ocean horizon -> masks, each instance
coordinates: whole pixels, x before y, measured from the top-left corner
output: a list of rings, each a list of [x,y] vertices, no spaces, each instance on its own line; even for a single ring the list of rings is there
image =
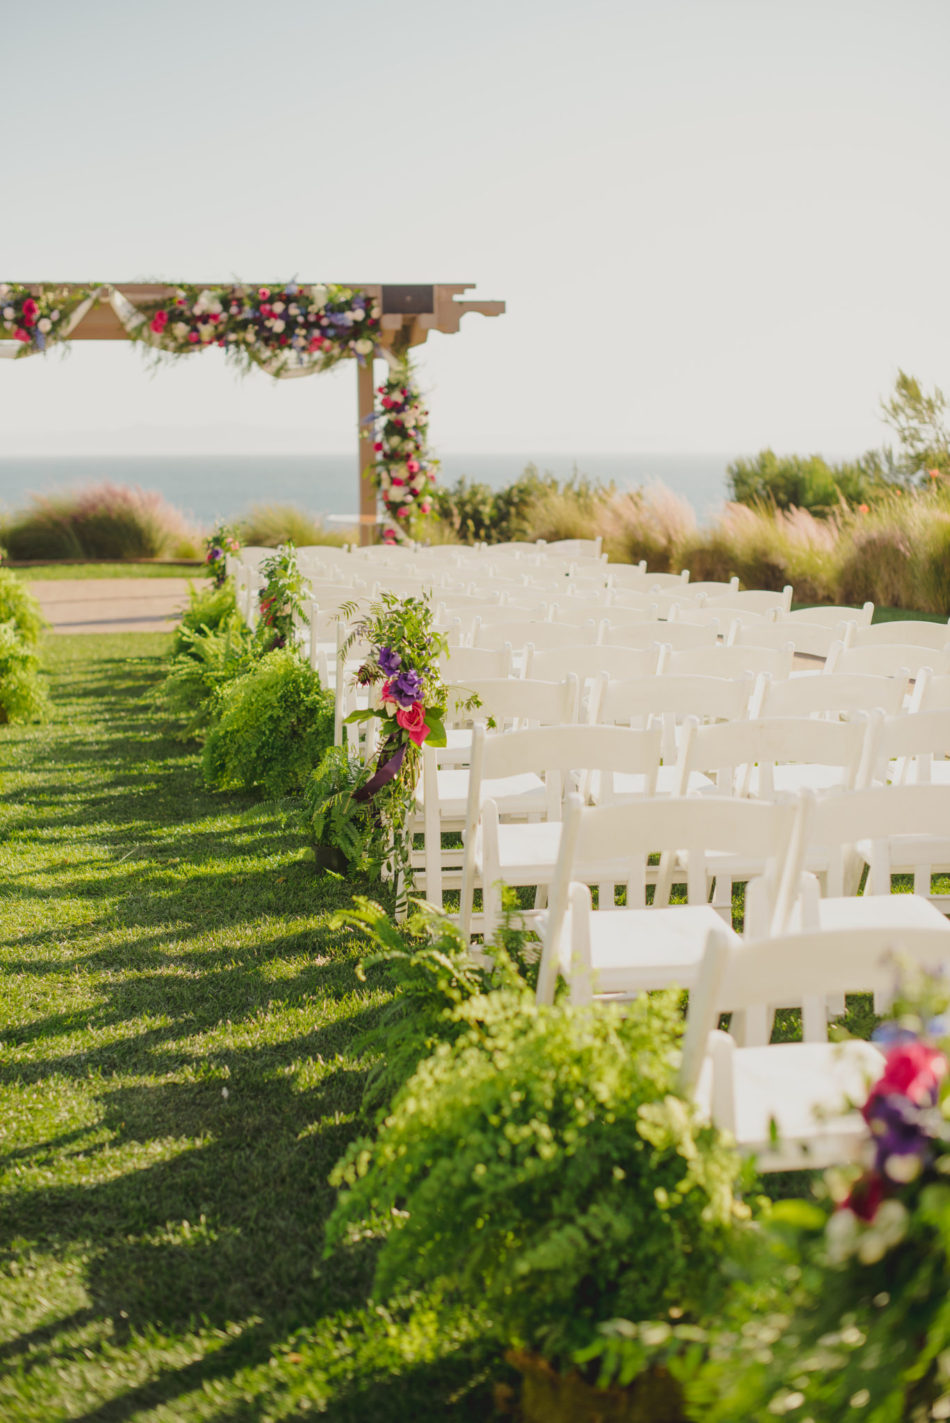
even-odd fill
[[[103,481],[157,491],[191,520],[201,524],[238,515],[256,503],[289,504],[323,517],[354,515],[359,501],[356,452],[333,454],[70,455],[0,456],[0,510],[8,514],[25,506],[32,495],[48,495]],[[715,454],[541,454],[442,454],[439,483],[450,486],[462,478],[498,489],[516,480],[530,463],[562,480],[578,475],[625,490],[660,482],[688,501],[701,521],[715,512],[727,497],[725,468],[732,456]]]

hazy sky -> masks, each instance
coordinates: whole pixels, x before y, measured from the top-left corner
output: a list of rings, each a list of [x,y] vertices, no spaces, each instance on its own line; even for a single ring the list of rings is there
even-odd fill
[[[927,382],[950,386],[949,260],[950,4],[942,0],[489,0],[470,6],[433,0],[188,0],[148,6],[116,0],[35,0],[5,9],[2,279],[129,280],[476,281],[477,295],[509,302],[503,318],[466,317],[458,336],[434,336],[419,354],[436,445],[450,451],[753,451],[761,447],[854,454],[884,438],[875,408],[902,365]],[[77,343],[70,356],[0,363],[0,415],[6,452],[178,449],[348,449],[353,439],[356,379],[351,365],[325,377],[276,384],[261,373],[238,380],[211,351],[149,377],[139,353],[123,343]]]

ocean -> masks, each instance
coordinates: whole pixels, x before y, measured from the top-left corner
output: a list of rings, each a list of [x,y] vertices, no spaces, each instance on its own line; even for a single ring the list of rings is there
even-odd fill
[[[343,454],[92,456],[0,456],[0,510],[11,512],[26,504],[31,494],[44,494],[104,481],[157,491],[197,524],[238,515],[254,503],[290,504],[323,516],[354,514],[358,500],[356,453]],[[726,497],[725,471],[730,455],[662,454],[580,454],[576,456],[540,453],[535,455],[515,454],[441,455],[440,483],[453,484],[462,476],[497,489],[515,480],[530,462],[564,480],[575,473],[625,489],[660,481],[689,501],[701,521],[715,511]]]

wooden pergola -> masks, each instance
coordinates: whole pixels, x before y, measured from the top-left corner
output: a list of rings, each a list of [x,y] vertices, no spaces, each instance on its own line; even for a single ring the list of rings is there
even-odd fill
[[[492,317],[505,313],[504,301],[465,300],[464,294],[473,289],[474,283],[399,285],[348,282],[339,284],[362,292],[381,308],[379,346],[400,351],[425,343],[430,332],[458,333],[462,316],[472,312]],[[372,478],[373,452],[371,439],[359,439],[358,460],[359,484],[359,519],[361,543],[370,543],[378,519],[376,492]],[[32,288],[48,287],[89,290],[101,287],[114,289],[135,308],[173,296],[176,286],[163,283],[104,283],[30,282],[22,284]],[[107,301],[97,301],[70,334],[69,340],[129,340],[129,333]],[[366,420],[374,414],[375,381],[372,357],[357,365],[358,431],[364,431]],[[193,284],[210,288],[230,283]]]

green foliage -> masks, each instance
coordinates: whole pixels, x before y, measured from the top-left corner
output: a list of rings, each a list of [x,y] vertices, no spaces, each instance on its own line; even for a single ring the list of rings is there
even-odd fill
[[[853,506],[872,501],[879,489],[884,474],[880,456],[873,452],[855,461],[830,464],[820,456],[777,455],[769,448],[750,459],[737,459],[726,467],[733,500],[747,504],[765,503],[780,509],[802,508],[823,517],[841,508],[842,504]]]
[[[38,660],[35,653],[24,640],[13,621],[0,622],[0,724],[15,724],[46,720],[48,716],[48,696],[38,676]]]
[[[358,896],[354,909],[340,911],[334,922],[363,932],[377,951],[361,962],[359,973],[365,979],[367,970],[384,969],[396,992],[384,1007],[376,1025],[356,1039],[355,1050],[376,1058],[367,1075],[363,1101],[365,1112],[385,1112],[396,1093],[440,1043],[453,1042],[471,1028],[473,1001],[499,989],[534,989],[537,976],[537,938],[514,925],[516,902],[510,891],[504,891],[502,920],[496,942],[476,961],[454,921],[431,905],[414,901],[412,913],[399,925],[377,904]]]
[[[333,738],[333,699],[322,689],[318,676],[287,647],[267,653],[247,674],[225,685],[220,694],[219,715],[206,740],[202,760],[207,785],[220,789],[260,787],[267,795],[275,797],[301,791]]]
[[[166,678],[156,695],[171,712],[186,718],[179,740],[201,739],[210,725],[216,721],[221,709],[221,695],[225,687],[248,672],[255,663],[256,653],[247,625],[237,611],[233,610],[216,627],[180,628],[176,634],[177,650]]]
[[[498,490],[477,482],[469,483],[463,476],[453,487],[437,486],[431,495],[435,517],[462,543],[503,542],[511,540],[589,536],[589,524],[613,491],[577,474],[562,484],[551,473],[542,473],[531,463],[513,483]],[[583,522],[583,532],[577,535],[577,520]]]
[[[266,582],[259,592],[260,617],[255,636],[259,646],[268,651],[275,648],[294,647],[296,626],[309,621],[303,610],[304,597],[309,595],[309,583],[298,566],[294,545],[290,544],[279,548],[275,554],[263,560],[259,569]]]
[[[0,568],[0,623],[13,623],[21,639],[28,644],[36,644],[46,624],[42,616],[39,604],[19,577],[9,569]]]
[[[899,370],[893,394],[880,405],[882,417],[895,430],[900,448],[896,463],[896,473],[907,485],[916,482],[926,483],[932,471],[944,476],[950,475],[950,431],[947,426],[948,400],[938,386],[929,395],[917,379]]]
[[[329,868],[344,869],[378,878],[389,851],[389,839],[378,823],[373,807],[369,803],[354,801],[353,794],[367,779],[366,769],[359,756],[344,746],[329,746],[304,788],[305,824],[318,852],[318,861],[325,858]]]
[[[724,1291],[723,1256],[733,1241],[741,1208],[733,1197],[740,1163],[712,1128],[698,1123],[691,1106],[676,1095],[675,1078],[682,1022],[675,993],[644,997],[625,1007],[536,1006],[528,990],[506,989],[469,1000],[460,1010],[471,1029],[453,1043],[441,1043],[398,1094],[376,1139],[355,1142],[331,1179],[345,1188],[328,1226],[329,1241],[380,1238],[374,1284],[377,1295],[438,1280],[490,1314],[503,1340],[537,1349],[556,1364],[592,1341],[600,1322],[611,1318],[653,1319],[673,1308],[702,1316]]]
[[[204,631],[216,631],[229,624],[237,611],[237,607],[233,583],[228,582],[220,586],[197,585],[193,581],[189,586],[189,605],[182,615],[173,637],[173,655],[187,653],[192,643],[191,635]]]

